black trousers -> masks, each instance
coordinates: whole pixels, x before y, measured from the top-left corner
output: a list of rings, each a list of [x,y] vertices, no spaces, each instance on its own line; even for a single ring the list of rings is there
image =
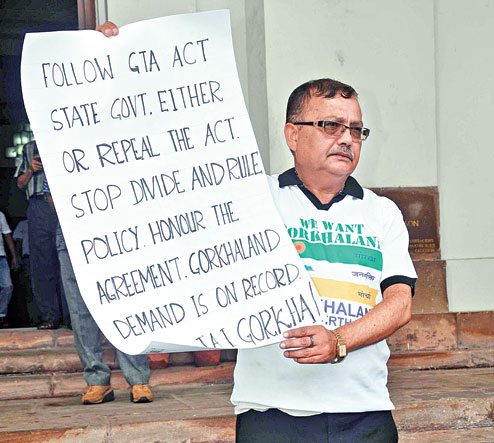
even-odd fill
[[[35,195],[30,198],[27,210],[28,232],[30,251],[31,281],[34,298],[41,313],[42,321],[47,321],[58,323],[62,320],[68,325],[69,319],[69,314],[61,283],[60,270],[55,241],[55,232],[57,224],[56,213],[49,206],[43,195]]]
[[[264,412],[260,412],[252,410],[237,416],[236,429],[236,441],[240,443],[273,443],[278,442],[283,443],[308,442],[320,443],[324,442],[345,443],[365,442],[378,443],[394,443],[398,441],[398,435],[396,426],[390,411],[378,411],[358,413],[325,413],[312,416],[302,417],[291,416],[277,409],[270,409]]]

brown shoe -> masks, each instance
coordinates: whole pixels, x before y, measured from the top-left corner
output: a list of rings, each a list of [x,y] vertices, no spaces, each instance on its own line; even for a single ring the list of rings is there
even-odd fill
[[[82,403],[85,405],[98,404],[115,400],[114,399],[114,393],[111,385],[93,385],[89,386],[87,391],[82,398]]]
[[[138,384],[132,386],[130,396],[131,401],[135,403],[147,403],[153,401],[153,395],[148,384]]]

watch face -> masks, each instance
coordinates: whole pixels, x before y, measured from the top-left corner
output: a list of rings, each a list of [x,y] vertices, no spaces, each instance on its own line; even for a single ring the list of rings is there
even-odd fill
[[[347,345],[341,344],[339,345],[338,346],[338,356],[341,357],[345,357],[347,353],[346,346]]]

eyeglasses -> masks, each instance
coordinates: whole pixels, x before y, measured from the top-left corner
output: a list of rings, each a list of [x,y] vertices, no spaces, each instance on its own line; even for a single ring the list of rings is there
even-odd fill
[[[331,136],[339,136],[343,135],[346,130],[349,129],[351,136],[354,141],[362,141],[366,140],[370,133],[370,129],[361,127],[349,126],[338,122],[328,121],[317,121],[313,122],[293,122],[294,125],[298,125],[315,126],[323,128],[325,133]]]

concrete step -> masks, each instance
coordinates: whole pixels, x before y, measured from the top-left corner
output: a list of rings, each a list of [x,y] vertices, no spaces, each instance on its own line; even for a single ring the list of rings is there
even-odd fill
[[[65,373],[56,372],[32,375],[9,375],[0,377],[0,400],[63,397],[79,395],[85,391],[87,387],[82,373]],[[164,369],[156,369],[151,372],[150,386],[154,388],[166,386],[215,384],[232,383],[234,363],[229,362],[213,367],[206,367],[198,368],[192,365],[171,367]],[[112,384],[115,389],[128,392],[128,386],[121,371],[112,371]]]
[[[72,331],[70,329],[62,328],[54,330],[38,330],[35,328],[17,328],[13,329],[0,329],[0,351],[34,349],[42,349],[66,347],[73,347],[74,343]]]
[[[433,431],[413,432],[400,432],[400,443],[422,443],[426,442],[441,443],[463,443],[467,442],[472,443],[492,443],[494,440],[494,428],[490,427],[483,427],[479,428],[454,429]]]
[[[62,354],[48,353],[48,359],[43,349],[38,351],[24,351],[24,359],[19,358],[18,365],[23,361],[25,373],[14,372],[0,377],[0,400],[45,397],[54,397],[75,395],[84,391],[86,385],[81,372],[73,372],[82,370],[77,355],[66,351]],[[440,352],[429,352],[401,354],[393,354],[388,363],[389,370],[424,369],[442,369],[461,368],[494,367],[494,349],[472,349]],[[150,381],[157,386],[169,383],[182,383],[195,382],[206,377],[209,383],[222,383],[232,379],[234,363],[230,362],[224,362],[219,366],[204,368],[197,368],[189,361],[182,364],[171,365],[166,369],[153,369]],[[112,370],[112,383],[119,389],[124,389],[126,385],[124,378],[119,370]],[[119,366],[110,358],[104,358],[111,367]],[[29,369],[38,369],[42,367],[47,370],[37,373]]]
[[[229,401],[231,384],[182,388],[171,386],[165,389],[154,389],[154,402],[149,404],[131,404],[128,393],[121,391],[116,392],[115,401],[101,405],[89,406],[82,405],[79,398],[69,397],[54,399],[22,400],[11,400],[0,403],[0,441],[5,442],[101,442],[145,442],[160,441],[173,442],[196,441],[219,441],[228,442],[234,440],[234,424],[233,409]]]
[[[393,354],[408,354],[430,352],[438,353],[459,350],[494,350],[494,310],[485,312],[457,313],[438,313],[414,314],[410,322],[388,338],[388,344]]]
[[[434,313],[414,314],[411,321],[388,339],[392,355],[389,363],[390,367],[426,369],[433,368],[494,367],[494,312],[475,312],[473,313]],[[82,370],[73,342],[73,336],[71,330],[39,331],[32,328],[21,329],[0,330],[0,374],[39,374],[55,372],[76,372]],[[178,366],[194,364],[193,352],[149,355],[152,368],[164,368],[168,366]],[[119,368],[115,350],[110,344],[104,343],[103,359],[113,369]],[[234,361],[236,355],[234,350],[221,351],[221,362]]]
[[[0,330],[0,376],[4,374],[20,374],[24,373],[39,374],[47,372],[56,372],[60,371],[69,372],[81,371],[82,369],[74,344],[72,331],[65,329],[39,331],[34,328],[23,328],[21,329],[6,329]],[[150,354],[148,358],[152,369],[166,368],[168,366],[178,366],[194,364],[194,352],[183,352],[170,354]],[[103,361],[114,370],[119,368],[117,356],[114,348],[103,338],[102,342],[103,348]],[[227,362],[236,360],[236,350],[222,350],[221,355],[221,361]]]
[[[417,352],[401,353],[393,353],[388,362],[388,367],[394,369],[415,369],[419,370],[436,369],[448,369],[471,368],[494,367],[494,349],[488,348],[482,348],[478,349],[456,349],[436,352],[436,351]]]
[[[10,351],[0,351],[0,374],[42,373],[57,371],[82,371],[82,367],[78,356],[75,349],[67,348],[51,348],[47,349],[33,349]],[[103,355],[103,359],[110,367],[114,367],[115,353],[113,350],[104,350]]]
[[[25,432],[4,434],[3,442],[10,443],[66,442],[97,443],[112,441],[122,443],[130,442],[137,443],[161,442],[176,443],[220,442],[225,443],[234,442],[235,417],[215,417],[180,420],[172,420],[165,422],[136,423],[114,426],[108,431],[106,426],[78,429]],[[400,443],[492,443],[494,428],[488,427],[418,432],[400,432]]]
[[[82,371],[82,366],[75,348],[50,348],[46,349],[33,349],[9,351],[0,351],[0,379],[2,375],[40,374],[55,372],[78,372]],[[183,352],[185,353],[162,354],[151,354],[147,356],[152,369],[156,369],[165,368],[169,366],[180,366],[194,364],[194,356],[192,352]],[[119,365],[115,349],[111,347],[105,347],[103,350],[103,360],[111,369],[118,369]],[[225,351],[221,351],[221,361],[224,362],[234,361],[236,357],[236,351],[230,350]]]
[[[390,372],[388,387],[396,407],[394,416],[401,430],[414,432],[481,427],[491,427],[494,437],[494,368],[476,368],[466,369],[456,369],[421,371],[413,370],[396,370]]]
[[[441,350],[455,348],[486,347],[494,347],[494,311],[459,313],[452,313],[447,311],[447,305],[442,297],[446,295],[436,294],[433,302],[429,298],[430,294],[417,291],[413,306],[414,312],[411,322],[403,328],[389,340],[394,351],[408,351]],[[71,330],[64,328],[53,330],[40,331],[35,328],[20,328],[16,329],[0,329],[0,351],[35,349],[70,348],[74,347],[73,335]]]
[[[84,391],[86,387],[82,372],[71,372],[47,371],[43,373],[33,374],[8,374],[0,377],[0,400],[67,396],[76,395]],[[494,367],[494,349],[486,350],[465,350],[437,353],[433,352],[398,355],[393,355],[387,364],[390,370],[415,368],[416,369],[440,369],[474,367]],[[220,366],[205,368],[197,368],[191,365],[171,366],[166,369],[153,369],[151,377],[151,383],[156,386],[168,384],[191,383],[207,380],[208,383],[222,383],[232,379],[234,363],[223,362]],[[126,384],[122,374],[119,370],[113,370],[112,375],[112,384],[118,389],[125,389]],[[79,366],[78,360],[73,362],[73,366]]]
[[[77,397],[48,398],[0,401],[0,442],[97,442],[106,441],[123,442],[179,442],[234,441],[234,422],[233,409],[229,401],[232,385],[228,383],[218,384],[201,383],[177,386],[172,384],[154,386],[155,399],[153,403],[136,405],[129,402],[128,393],[122,390],[116,391],[116,401],[96,406],[83,406]],[[390,392],[396,407],[394,414],[403,442],[435,442],[448,441],[491,442],[494,435],[494,368],[481,369],[467,369],[428,371],[396,370],[390,372]]]

